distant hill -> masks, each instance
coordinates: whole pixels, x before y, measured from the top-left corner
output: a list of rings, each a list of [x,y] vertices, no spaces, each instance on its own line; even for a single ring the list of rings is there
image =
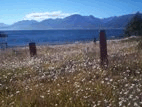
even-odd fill
[[[109,21],[105,23],[104,22],[104,27],[111,28],[125,28],[125,27],[130,20],[131,20],[134,15],[135,14],[128,14],[130,15],[125,15],[117,17],[114,17]],[[107,19],[109,19],[108,17]]]
[[[5,24],[3,24],[5,23],[0,23],[0,28],[3,28],[9,26]]]
[[[97,29],[101,27],[102,28],[125,28],[125,27],[130,20],[131,20],[134,15],[134,14],[123,15],[121,16],[117,16],[106,18],[102,18],[104,19],[97,18],[91,15],[89,16],[82,16],[78,14],[74,14],[74,15],[69,16],[62,19],[47,19],[40,22],[38,22],[34,20],[25,20],[17,22],[11,25],[6,25],[2,23],[0,23],[0,30],[40,30],[57,29]]]

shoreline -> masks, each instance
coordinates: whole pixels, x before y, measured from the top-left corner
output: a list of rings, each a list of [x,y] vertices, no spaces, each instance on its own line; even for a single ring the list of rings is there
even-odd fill
[[[58,46],[56,47],[61,46],[73,46],[79,44],[85,44],[94,43],[93,40],[87,40],[89,41],[85,40],[87,41],[79,41],[71,42],[57,43],[46,43],[40,44],[36,43],[36,47],[38,48],[39,47],[43,47],[47,46],[51,47],[55,47]],[[129,36],[131,37],[126,37],[118,39],[117,38],[115,39],[110,39],[106,41],[109,43],[114,42],[118,42],[128,40],[133,38],[136,39],[141,37],[139,36]],[[20,47],[20,49],[24,48],[28,48],[29,47],[28,43],[27,45],[21,46],[9,46],[5,49],[9,49],[18,48],[19,49]],[[96,42],[98,45],[99,41],[99,40],[97,40]]]

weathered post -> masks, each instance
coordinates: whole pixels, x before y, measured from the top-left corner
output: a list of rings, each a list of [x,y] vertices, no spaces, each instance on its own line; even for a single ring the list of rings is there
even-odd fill
[[[95,45],[96,43],[96,39],[95,37],[93,42],[94,42]]]
[[[36,50],[36,46],[34,42],[30,42],[32,43],[29,43],[29,48],[31,57],[38,55],[37,54]]]
[[[108,66],[108,62],[107,53],[107,44],[106,39],[105,30],[101,30],[100,33],[100,60],[101,62],[100,63],[102,67],[107,66]]]
[[[7,39],[8,35],[4,33],[1,33],[0,31],[0,49],[5,50],[7,47]]]

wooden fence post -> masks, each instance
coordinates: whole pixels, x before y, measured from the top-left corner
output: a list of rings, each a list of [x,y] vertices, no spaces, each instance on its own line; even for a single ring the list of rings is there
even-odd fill
[[[95,45],[96,43],[96,38],[94,36],[94,40],[93,41]]]
[[[32,43],[29,43],[29,48],[31,57],[36,56],[37,55],[36,48],[36,44],[34,42],[30,42]]]
[[[107,46],[106,37],[105,30],[101,30],[100,33],[100,62],[101,60],[100,64],[102,67],[107,66],[108,66],[108,62],[107,53]]]

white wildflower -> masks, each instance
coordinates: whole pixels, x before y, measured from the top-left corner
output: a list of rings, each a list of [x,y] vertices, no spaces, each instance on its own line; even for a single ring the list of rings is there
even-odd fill
[[[138,105],[135,101],[134,103],[134,106],[137,107],[138,107]]]
[[[44,98],[46,98],[42,95],[39,97]]]
[[[16,94],[20,93],[20,91],[16,91]]]
[[[102,84],[104,84],[104,81],[101,81]]]

